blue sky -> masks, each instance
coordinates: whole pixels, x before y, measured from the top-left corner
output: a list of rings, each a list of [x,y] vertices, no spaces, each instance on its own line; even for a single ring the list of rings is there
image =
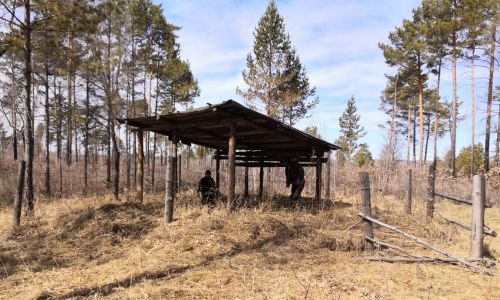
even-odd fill
[[[287,30],[313,85],[317,87],[320,103],[311,113],[311,117],[298,123],[295,127],[302,129],[310,125],[317,125],[323,138],[332,142],[339,136],[338,120],[350,97],[355,96],[361,117],[361,122],[368,134],[360,141],[367,143],[377,158],[386,140],[384,131],[377,126],[387,120],[386,115],[379,110],[380,94],[386,83],[384,74],[393,72],[386,64],[377,43],[387,41],[388,32],[400,25],[403,18],[410,18],[412,9],[419,5],[421,1],[409,0],[380,0],[376,1],[362,0],[345,1],[323,0],[277,0],[279,13],[284,17]],[[182,56],[190,61],[193,72],[200,84],[201,94],[194,106],[203,106],[206,102],[215,103],[229,99],[244,102],[235,92],[236,86],[245,87],[241,74],[245,66],[246,56],[251,50],[253,42],[253,32],[267,5],[267,0],[238,1],[222,0],[164,0],[162,5],[168,21],[183,28],[178,33]],[[457,130],[457,150],[471,142],[470,131],[470,87],[469,68],[465,62],[458,66],[458,96],[464,103],[460,111],[467,119],[461,122]],[[484,123],[487,82],[486,68],[477,67],[476,108],[478,113],[476,128],[476,141],[484,142]],[[451,76],[449,70],[443,74],[441,98],[451,99]],[[451,144],[447,136],[438,143],[438,154],[443,156]],[[405,155],[404,145],[401,143],[401,154]],[[494,116],[493,125],[497,122]]]

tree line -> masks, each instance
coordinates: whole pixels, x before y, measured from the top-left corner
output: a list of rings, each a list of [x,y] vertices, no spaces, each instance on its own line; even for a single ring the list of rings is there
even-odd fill
[[[151,0],[1,0],[0,5],[0,18],[2,29],[0,36],[0,69],[4,75],[1,79],[1,112],[6,123],[0,126],[0,136],[2,140],[2,152],[6,148],[4,142],[8,141],[11,145],[13,159],[18,159],[18,145],[22,142],[26,164],[26,177],[25,208],[28,215],[34,212],[33,177],[33,162],[35,150],[44,156],[44,193],[49,196],[55,192],[51,189],[50,167],[51,155],[55,155],[58,162],[70,165],[75,161],[84,160],[84,194],[88,187],[88,163],[92,156],[106,156],[106,182],[113,190],[114,196],[118,198],[120,171],[120,154],[124,151],[126,166],[126,184],[130,187],[132,157],[130,153],[135,153],[135,136],[127,128],[124,139],[121,135],[115,118],[155,115],[191,106],[200,91],[190,68],[189,62],[181,58],[177,35],[179,28],[166,20],[161,6],[153,4]],[[152,134],[146,136],[148,159],[154,160],[159,138]]]
[[[389,43],[379,43],[387,64],[395,69],[395,73],[387,76],[387,85],[381,94],[381,108],[390,118],[388,125],[390,135],[389,150],[390,156],[395,157],[397,135],[405,136],[407,141],[406,154],[408,166],[413,158],[414,164],[424,165],[430,156],[429,140],[432,136],[433,157],[430,159],[435,162],[437,158],[437,140],[449,132],[451,143],[449,159],[452,175],[456,177],[456,155],[457,123],[464,118],[458,114],[460,109],[470,111],[472,124],[471,145],[477,144],[475,138],[477,133],[475,128],[476,108],[475,69],[479,63],[488,69],[488,81],[487,90],[483,91],[487,95],[484,134],[484,155],[482,167],[486,172],[490,170],[491,144],[491,135],[497,132],[495,158],[497,165],[500,161],[499,142],[500,106],[498,113],[497,129],[492,127],[494,96],[494,73],[497,62],[495,51],[498,41],[496,36],[498,16],[498,0],[423,0],[420,6],[413,10],[411,19],[404,19],[402,24],[389,33]],[[462,108],[457,92],[457,65],[460,61],[470,67],[471,107]],[[445,68],[451,68],[452,94],[451,101],[444,101],[441,97],[441,80]],[[475,151],[470,151],[470,174],[477,172],[474,155]]]

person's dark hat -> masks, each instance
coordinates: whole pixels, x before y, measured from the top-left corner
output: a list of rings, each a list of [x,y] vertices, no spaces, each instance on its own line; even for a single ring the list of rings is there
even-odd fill
[[[210,170],[206,170],[205,173],[205,175],[211,175],[211,171]]]

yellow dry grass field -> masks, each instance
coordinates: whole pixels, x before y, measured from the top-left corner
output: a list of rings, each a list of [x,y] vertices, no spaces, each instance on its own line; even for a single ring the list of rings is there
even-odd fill
[[[285,208],[273,205],[271,200],[263,204],[241,208],[229,214],[222,205],[211,211],[198,205],[193,190],[179,195],[175,209],[175,221],[170,224],[163,223],[163,201],[161,195],[147,195],[144,203],[115,202],[109,197],[79,198],[38,202],[36,216],[30,220],[23,219],[20,236],[10,237],[11,208],[1,208],[0,217],[0,299],[44,299],[89,298],[123,299],[418,299],[500,299],[500,276],[488,276],[461,266],[445,264],[416,263],[412,264],[371,262],[364,258],[371,256],[398,256],[393,251],[379,249],[371,254],[363,251],[362,225],[357,214],[361,210],[358,197],[336,197],[319,205],[303,204]],[[424,202],[415,199],[413,216],[405,216],[403,202],[388,196],[372,199],[373,215],[387,223],[397,226],[463,258],[468,256],[470,233],[435,218],[430,225],[425,222]],[[397,244],[419,254],[439,256],[396,234],[376,226],[375,237]],[[469,206],[439,201],[436,206],[449,215],[468,223],[471,217]],[[494,207],[486,211],[486,224],[494,229],[500,230],[500,208]],[[487,236],[485,240],[488,255],[495,260],[500,254],[500,239]]]

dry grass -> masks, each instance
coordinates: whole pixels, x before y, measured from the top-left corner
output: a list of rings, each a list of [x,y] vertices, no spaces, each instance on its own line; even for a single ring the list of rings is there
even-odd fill
[[[365,261],[361,236],[361,226],[357,214],[360,210],[357,196],[341,196],[337,193],[336,198],[319,207],[307,204],[292,208],[281,207],[271,201],[258,205],[248,205],[229,215],[222,206],[210,212],[194,203],[194,191],[186,191],[176,203],[175,222],[168,224],[163,222],[162,195],[147,195],[145,204],[119,203],[107,197],[73,198],[38,203],[36,217],[23,223],[21,235],[9,238],[11,208],[0,209],[0,299],[25,299],[54,297],[92,297],[116,299],[171,298],[200,299],[226,298],[241,299],[265,298],[276,299],[347,299],[352,298],[385,299],[415,298],[492,299],[500,295],[500,281],[498,276],[485,276],[459,266],[424,264],[391,264]],[[374,216],[435,243],[442,248],[464,257],[468,255],[469,233],[435,219],[430,226],[424,222],[424,203],[416,200],[413,216],[404,216],[402,201],[391,196],[376,195],[373,201]],[[378,227],[375,232],[376,237],[404,246],[419,254],[431,254],[424,249]],[[449,215],[466,221],[470,219],[470,207],[440,202],[435,205]],[[500,230],[500,208],[487,209],[486,223],[493,228]],[[489,253],[494,259],[500,256],[500,238],[485,237]],[[396,255],[384,249],[378,255]]]

